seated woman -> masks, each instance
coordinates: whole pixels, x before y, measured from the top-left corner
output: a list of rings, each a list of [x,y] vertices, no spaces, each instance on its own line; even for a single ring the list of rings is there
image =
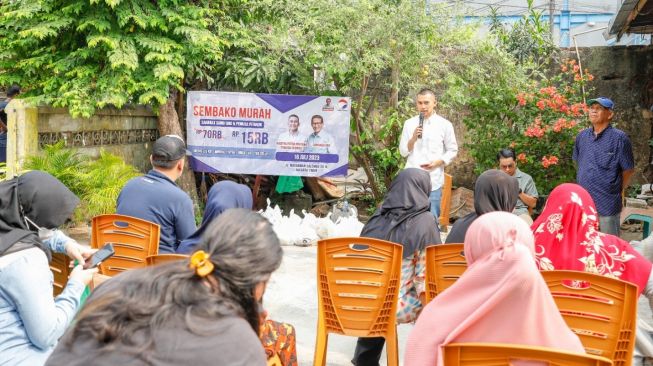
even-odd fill
[[[409,336],[406,348],[404,366],[423,366],[444,365],[442,357],[443,345],[459,342],[486,342],[509,343],[556,348],[572,352],[585,353],[580,340],[567,326],[534,262],[533,236],[527,224],[517,216],[507,212],[493,212],[481,216],[470,225],[464,243],[464,250],[468,265],[467,270],[452,286],[440,294],[425,307]]]
[[[463,243],[468,228],[478,217],[486,213],[498,211],[512,212],[517,204],[519,193],[519,184],[517,179],[499,170],[493,169],[484,172],[476,179],[474,190],[474,205],[475,211],[457,220],[453,226],[444,243]]]
[[[531,227],[535,238],[535,249],[538,266],[543,270],[573,270],[590,272],[616,278],[636,284],[641,295],[642,291],[649,297],[653,296],[653,282],[651,278],[651,263],[637,252],[629,243],[615,236],[598,232],[598,213],[591,197],[585,189],[578,185],[570,183],[565,183],[555,188],[550,194],[543,211]]]
[[[599,232],[598,213],[592,198],[584,188],[576,184],[566,183],[555,188],[550,194],[542,213],[531,227],[535,237],[536,255],[538,266],[543,270],[572,270],[589,272],[619,279],[636,284],[640,294],[644,294],[649,299],[649,307],[653,302],[653,275],[651,262],[634,249],[630,244],[616,236]],[[633,364],[641,364],[641,355],[651,354],[653,346],[653,339],[646,330],[647,325],[643,318],[638,316],[638,324],[636,334],[637,340]],[[650,317],[650,310],[646,309],[642,311]]]
[[[403,254],[401,284],[399,291],[399,302],[397,308],[397,323],[406,323],[414,321],[421,311],[424,292],[425,268],[425,246],[432,244],[440,244],[441,240],[434,216],[430,212],[430,204],[429,197],[431,186],[429,174],[422,169],[411,168],[401,171],[392,183],[385,197],[381,207],[362,229],[361,236],[385,240],[403,245]],[[359,366],[378,365],[385,342],[383,338],[359,338],[356,347],[353,363]]]
[[[197,249],[187,261],[176,261],[142,269],[127,271],[102,284],[95,289],[78,315],[74,324],[66,333],[48,361],[47,365],[266,365],[265,351],[258,337],[260,329],[259,303],[270,275],[281,265],[282,249],[270,223],[258,213],[242,209],[233,209],[226,212],[208,226]]]
[[[43,365],[48,356],[74,316],[80,303],[81,295],[97,269],[84,270],[82,264],[95,250],[81,246],[56,229],[69,219],[80,200],[58,180],[46,172],[32,171],[0,184],[0,364],[7,366],[14,365]],[[82,263],[74,268],[65,288],[59,296],[53,298],[53,275],[48,265],[52,251],[66,254]]]
[[[222,181],[213,185],[209,191],[203,217],[202,223],[195,233],[180,243],[176,251],[179,254],[187,254],[193,252],[199,243],[202,235],[206,230],[212,221],[228,209],[235,208],[253,209],[253,198],[252,191],[246,185],[240,184],[230,181]]]
[[[634,249],[628,242],[616,236],[599,232],[598,213],[591,196],[583,187],[572,183],[566,183],[558,186],[551,192],[542,213],[533,224],[531,228],[535,237],[535,250],[538,266],[543,270],[552,270],[559,269],[590,272],[631,282],[637,285],[640,294],[644,291],[649,298],[653,295],[653,288],[651,279],[651,263]]]
[[[215,219],[229,209],[236,208],[253,209],[253,197],[252,192],[248,186],[230,181],[222,181],[213,185],[209,191],[202,222],[197,231],[188,238],[182,241],[177,249],[178,254],[188,254],[195,250],[207,228]],[[296,366],[297,362],[296,352],[295,329],[291,325],[267,319],[267,312],[263,312],[261,331],[261,340],[269,359],[277,357],[283,366]]]

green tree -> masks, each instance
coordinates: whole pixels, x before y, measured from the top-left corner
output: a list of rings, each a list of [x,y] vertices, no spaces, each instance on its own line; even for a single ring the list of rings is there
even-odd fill
[[[375,0],[346,0],[335,3],[329,0],[289,3],[276,30],[277,53],[298,55],[300,61],[294,65],[302,70],[294,73],[299,88],[311,93],[352,96],[353,100],[350,143],[352,156],[365,171],[375,200],[381,200],[385,189],[404,163],[398,151],[398,143],[404,119],[416,113],[412,97],[420,88],[429,87],[440,93],[440,111],[459,108],[476,93],[477,86],[503,82],[506,69],[514,68],[513,60],[490,40],[478,38],[475,24],[467,24],[448,7],[427,2]]]
[[[23,97],[33,104],[45,103],[56,107],[66,107],[73,116],[90,117],[99,107],[114,106],[119,108],[128,103],[149,105],[159,112],[158,127],[160,134],[183,134],[178,113],[183,102],[180,92],[186,86],[200,82],[211,83],[215,81],[215,71],[226,47],[247,43],[249,33],[243,19],[254,14],[258,7],[248,10],[251,1],[224,0],[220,1],[198,0],[194,1],[176,0],[16,0],[1,2],[0,11],[0,86],[15,83],[22,85],[25,91]],[[181,181],[181,186],[195,197],[195,188],[193,176],[187,169]],[[262,0],[258,6],[266,5]]]
[[[111,105],[119,108],[128,103],[137,103],[157,107],[167,103],[171,90],[183,90],[184,79],[209,79],[212,66],[221,59],[222,50],[229,41],[218,34],[223,25],[220,12],[201,3],[183,1],[105,0],[18,0],[4,3],[0,8],[0,30],[3,36],[0,40],[0,71],[0,84],[18,83],[26,89],[25,96],[37,103],[46,103],[56,107],[67,107],[73,116],[89,117],[99,108]]]
[[[544,72],[551,63],[558,49],[552,38],[549,28],[549,23],[542,20],[542,11],[534,8],[533,0],[527,0],[527,12],[516,22],[512,26],[508,26],[501,22],[499,15],[496,8],[491,8],[491,19],[490,30],[497,39],[502,47],[515,58],[519,64],[525,66],[533,71]]]

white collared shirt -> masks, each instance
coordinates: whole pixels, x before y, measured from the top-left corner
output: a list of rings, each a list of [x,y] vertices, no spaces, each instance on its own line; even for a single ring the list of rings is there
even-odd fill
[[[314,133],[310,134],[306,140],[305,152],[313,153],[330,154],[337,154],[337,149],[335,145],[333,137],[324,131],[320,131],[318,134]]]
[[[423,164],[429,163],[440,159],[444,161],[445,165],[450,164],[457,154],[458,147],[454,132],[453,126],[450,121],[434,113],[434,114],[424,120],[422,138],[416,141],[412,152],[408,150],[408,143],[419,123],[419,117],[416,116],[405,121],[402,132],[399,149],[402,156],[407,157],[405,168],[419,168]],[[442,166],[430,171],[432,190],[436,190],[442,187],[444,183],[444,166]]]

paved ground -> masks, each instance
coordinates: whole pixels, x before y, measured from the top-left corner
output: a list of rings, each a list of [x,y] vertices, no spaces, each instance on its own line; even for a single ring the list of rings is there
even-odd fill
[[[305,247],[305,248],[285,246],[283,263],[280,269],[274,273],[268,285],[264,300],[264,305],[271,319],[290,323],[295,326],[297,333],[297,347],[299,364],[308,366],[313,364],[313,358],[317,325],[317,312],[316,247]],[[352,365],[350,361],[354,351],[356,338],[334,335],[330,335],[328,347],[327,365],[334,366]],[[412,325],[402,325],[398,327],[399,338],[400,362],[403,357],[404,346]],[[381,364],[385,365],[385,352]]]

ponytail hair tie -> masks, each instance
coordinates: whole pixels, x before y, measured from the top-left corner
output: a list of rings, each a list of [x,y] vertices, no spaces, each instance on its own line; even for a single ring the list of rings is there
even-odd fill
[[[211,273],[215,268],[214,264],[210,261],[210,257],[207,253],[202,250],[197,250],[190,258],[190,268],[194,270],[196,274],[200,277],[205,277]]]

